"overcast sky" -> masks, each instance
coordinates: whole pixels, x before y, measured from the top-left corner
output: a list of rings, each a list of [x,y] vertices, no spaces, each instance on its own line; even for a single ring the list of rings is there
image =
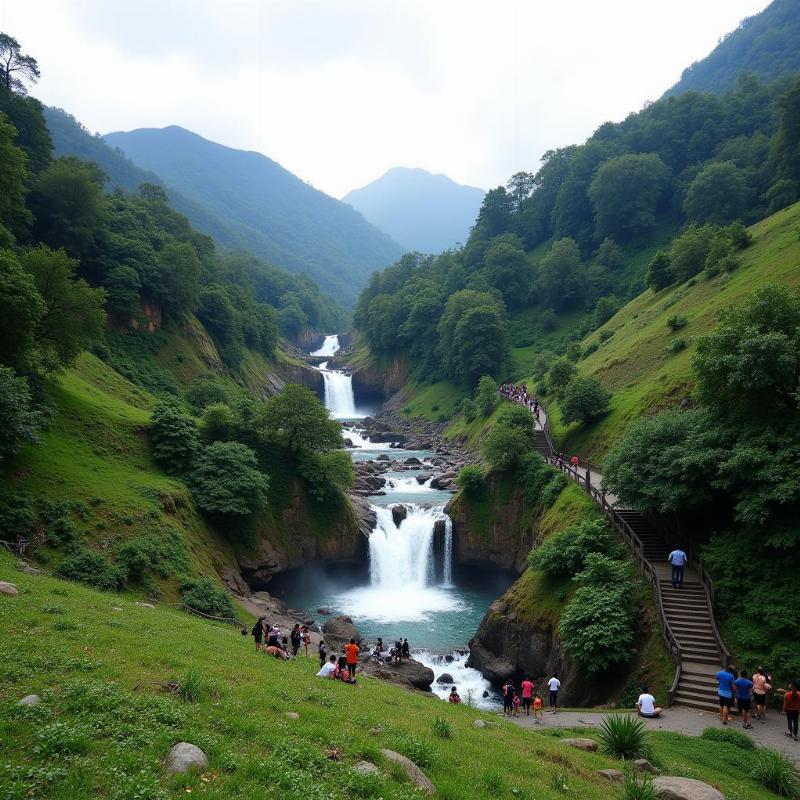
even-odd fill
[[[39,61],[43,79],[32,92],[47,104],[64,107],[94,133],[178,124],[225,145],[262,152],[315,186],[337,197],[374,179],[393,166],[413,166],[447,174],[457,181],[491,189],[519,170],[534,170],[545,150],[582,141],[602,122],[620,119],[658,97],[678,79],[683,68],[706,55],[725,32],[768,5],[768,0],[539,0],[318,1],[96,0],[0,0],[0,29],[12,35]]]

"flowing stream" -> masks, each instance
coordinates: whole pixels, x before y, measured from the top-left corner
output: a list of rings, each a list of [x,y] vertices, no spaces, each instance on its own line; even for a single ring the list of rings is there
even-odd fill
[[[371,498],[377,521],[368,543],[369,561],[368,578],[336,565],[317,565],[275,577],[273,586],[276,593],[293,606],[314,613],[318,607],[328,607],[332,613],[350,615],[364,637],[373,642],[380,635],[386,644],[407,637],[416,658],[433,670],[437,678],[449,673],[454,683],[434,683],[432,690],[444,699],[455,684],[463,698],[480,707],[489,707],[497,701],[488,682],[474,669],[466,667],[467,646],[489,604],[508,586],[512,577],[500,570],[485,567],[472,572],[462,569],[457,577],[453,575],[453,544],[452,521],[443,509],[451,494],[430,487],[431,479],[416,480],[422,470],[386,471],[385,495]],[[340,371],[327,369],[327,361],[318,366],[325,382],[325,403],[333,417],[344,420],[358,419],[351,377]],[[430,451],[409,451],[370,441],[365,430],[346,425],[343,433],[353,446],[348,448],[355,461],[387,454],[401,462],[414,454],[430,472]],[[338,336],[327,336],[320,348],[311,355],[332,357],[339,349]],[[396,519],[392,509],[399,505],[405,506],[405,518]]]

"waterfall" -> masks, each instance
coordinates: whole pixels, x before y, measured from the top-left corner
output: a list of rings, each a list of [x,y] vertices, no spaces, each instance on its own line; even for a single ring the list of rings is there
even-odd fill
[[[322,375],[324,383],[325,405],[333,417],[338,419],[353,418],[357,416],[352,385],[352,376],[339,371],[327,370],[327,362],[322,362],[318,368]]]
[[[443,563],[443,585],[446,587],[452,587],[452,552],[453,530],[452,520],[448,514],[445,520],[444,546]]]
[[[310,353],[311,356],[330,357],[334,355],[340,348],[338,335],[329,335],[325,337],[323,342],[319,349]]]

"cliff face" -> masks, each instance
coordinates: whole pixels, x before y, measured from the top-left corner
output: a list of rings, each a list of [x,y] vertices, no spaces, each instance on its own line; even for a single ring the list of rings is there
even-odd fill
[[[507,569],[520,572],[524,569],[526,557],[535,540],[534,526],[530,515],[525,515],[522,494],[510,475],[503,473],[492,473],[487,478],[485,495],[476,499],[457,494],[448,509],[453,521],[453,527],[456,563],[465,564],[490,562]]]
[[[257,522],[254,545],[237,549],[236,555],[241,574],[252,590],[263,588],[275,574],[316,561],[365,561],[367,557],[367,536],[376,523],[366,503],[350,502],[337,510],[313,507],[314,501],[308,497],[299,480],[293,480],[288,501],[279,512],[262,516]]]
[[[396,358],[385,361],[372,363],[354,368],[352,383],[355,396],[360,399],[374,398],[384,400],[402,389],[409,380],[409,364],[403,359]],[[346,355],[342,362],[346,365]]]

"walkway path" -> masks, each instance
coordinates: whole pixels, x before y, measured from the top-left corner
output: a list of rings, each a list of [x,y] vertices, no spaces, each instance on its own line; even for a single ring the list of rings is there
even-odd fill
[[[667,534],[653,521],[639,512],[624,508],[616,496],[602,491],[602,475],[595,465],[581,460],[576,467],[569,463],[570,454],[557,456],[549,429],[546,407],[539,404],[533,439],[534,449],[583,487],[599,505],[610,522],[625,540],[642,572],[651,582],[656,599],[660,621],[666,644],[673,659],[679,666],[675,680],[668,694],[668,701],[706,711],[713,711],[716,682],[714,675],[730,657],[715,626],[711,583],[695,565],[686,566],[683,585],[680,589],[673,589],[668,555],[675,543],[667,540]]]
[[[664,711],[662,717],[653,720],[647,719],[642,720],[649,730],[658,731],[672,731],[690,735],[700,735],[706,727],[722,727],[718,714],[689,708],[673,707]],[[785,718],[777,711],[770,711],[769,718],[763,723],[754,721],[752,730],[744,731],[739,723],[731,721],[728,726],[749,736],[759,745],[767,746],[783,753],[795,763],[800,765],[800,743],[795,742],[784,735],[786,728]],[[598,728],[605,717],[614,712],[598,712],[588,711],[565,711],[554,714],[545,713],[542,725],[535,725],[533,716],[510,717],[510,721],[517,725],[535,730],[550,728]]]

